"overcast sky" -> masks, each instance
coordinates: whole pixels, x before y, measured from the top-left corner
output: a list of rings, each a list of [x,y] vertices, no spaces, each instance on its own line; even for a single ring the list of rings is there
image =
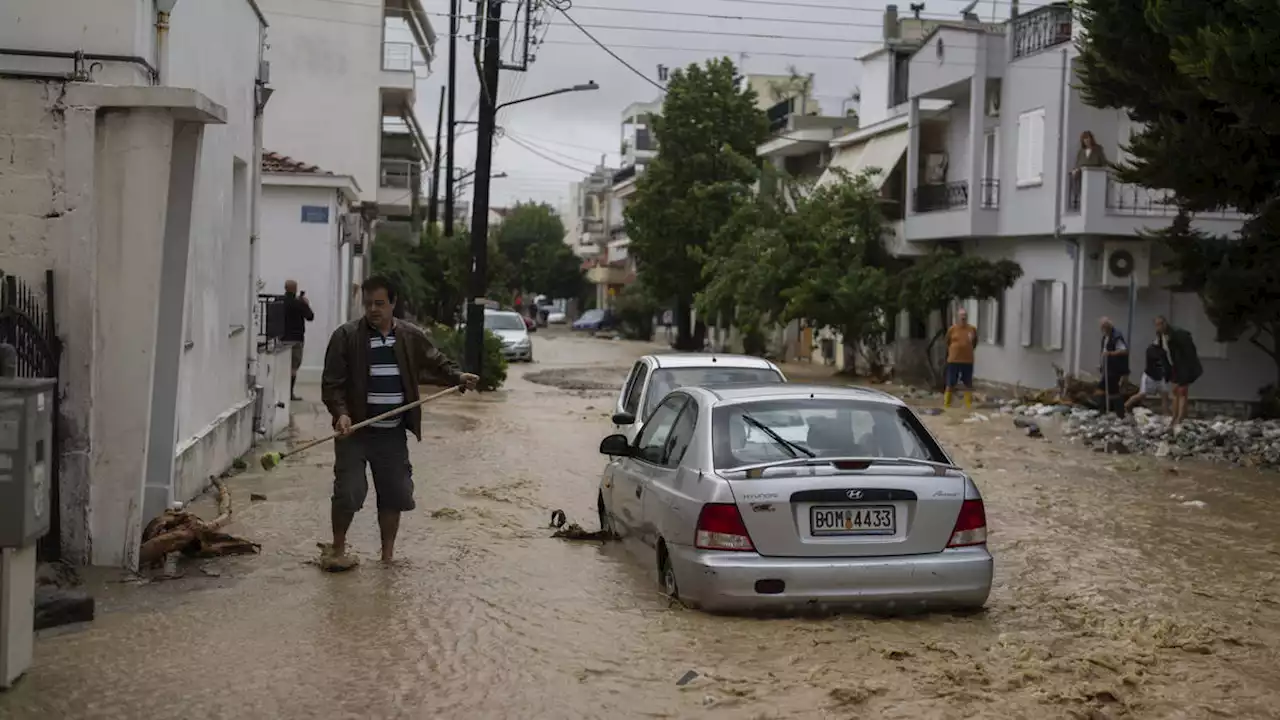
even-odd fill
[[[727,54],[747,74],[785,74],[789,67],[815,76],[815,94],[825,114],[839,114],[841,105],[859,85],[857,56],[879,47],[885,1],[862,0],[574,0],[567,14],[639,71],[656,82],[659,64],[674,68]],[[660,91],[603,51],[561,15],[547,7],[545,41],[536,49],[536,59],[527,72],[502,71],[498,98],[504,102],[590,81],[600,84],[598,91],[567,94],[516,105],[501,112],[499,124],[510,136],[497,142],[493,170],[509,177],[492,180],[492,204],[502,206],[530,198],[560,207],[567,197],[570,183],[583,177],[602,160],[616,168],[621,134],[621,111],[632,102],[657,100]],[[418,83],[417,115],[425,132],[434,132],[440,89],[447,79],[448,0],[422,0],[439,37],[431,75]],[[469,38],[459,38],[457,118],[474,119],[479,84]],[[461,126],[457,143],[459,167],[472,168],[477,139],[472,126]],[[923,16],[956,18],[967,3],[960,0],[929,0]],[[976,10],[984,20],[1008,18],[1009,0],[980,0]],[[462,0],[464,13],[474,13],[475,0]],[[900,16],[910,16],[909,2],[899,3]],[[470,35],[474,22],[464,18],[462,33]],[[513,10],[516,0],[507,0],[504,16]],[[542,156],[514,142],[513,138],[540,151]],[[504,23],[504,38],[512,28]]]

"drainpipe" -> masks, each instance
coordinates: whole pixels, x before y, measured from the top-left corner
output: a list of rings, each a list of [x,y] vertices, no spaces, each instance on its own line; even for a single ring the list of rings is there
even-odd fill
[[[253,156],[251,172],[250,219],[251,224],[250,239],[249,291],[246,300],[249,304],[251,320],[258,315],[259,305],[257,301],[259,278],[259,250],[262,151],[263,137],[263,119],[266,103],[271,94],[266,85],[268,78],[264,76],[266,66],[264,62],[265,33],[260,28],[259,59],[259,70],[255,85],[255,108],[253,128]],[[263,399],[264,393],[257,376],[258,367],[257,326],[266,323],[266,317],[259,317],[246,334],[246,385],[254,400],[253,426],[256,433],[265,434]]]
[[[167,49],[168,41],[169,19],[171,13],[176,4],[177,0],[156,0],[155,43],[155,81],[157,85],[167,85],[168,77]]]
[[[1067,136],[1065,124],[1066,107],[1069,97],[1067,80],[1069,57],[1065,48],[1061,51],[1060,88],[1060,104],[1057,122],[1059,140],[1055,166],[1054,239],[1062,242],[1063,189],[1065,151]],[[1079,370],[1080,315],[1081,295],[1080,287],[1081,279],[1082,245],[1078,238],[1070,238],[1066,240],[1072,248],[1071,256],[1073,261],[1070,308],[1071,326],[1066,345],[1067,353],[1065,372],[1076,375]]]

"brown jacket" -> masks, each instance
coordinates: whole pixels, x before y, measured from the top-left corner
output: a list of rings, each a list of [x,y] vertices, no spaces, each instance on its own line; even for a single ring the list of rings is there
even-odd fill
[[[348,414],[353,424],[367,419],[367,387],[369,374],[368,355],[372,330],[365,318],[345,323],[334,331],[327,347],[322,378],[322,400],[333,418]],[[461,384],[460,371],[455,363],[434,347],[422,329],[408,322],[396,320],[394,325],[396,340],[394,345],[406,404],[420,399],[419,383],[433,377],[453,385]],[[407,428],[421,441],[421,408],[406,412]]]

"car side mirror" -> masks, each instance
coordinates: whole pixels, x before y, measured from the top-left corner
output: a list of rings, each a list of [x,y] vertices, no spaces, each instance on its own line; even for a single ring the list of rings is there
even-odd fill
[[[636,421],[636,417],[634,414],[627,412],[621,412],[613,414],[612,421],[615,425],[625,426],[634,424]]]
[[[613,434],[606,437],[601,441],[599,449],[600,453],[613,457],[627,457],[631,455],[631,445],[625,435],[619,434]]]

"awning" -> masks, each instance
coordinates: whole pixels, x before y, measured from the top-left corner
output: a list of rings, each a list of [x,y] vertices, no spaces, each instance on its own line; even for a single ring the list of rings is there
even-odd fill
[[[840,167],[855,175],[868,168],[876,168],[880,171],[871,181],[873,188],[879,190],[904,154],[908,143],[908,133],[905,128],[872,137],[864,143],[839,148],[828,167],[819,180],[819,187],[836,181],[836,174],[830,171],[830,167]]]

